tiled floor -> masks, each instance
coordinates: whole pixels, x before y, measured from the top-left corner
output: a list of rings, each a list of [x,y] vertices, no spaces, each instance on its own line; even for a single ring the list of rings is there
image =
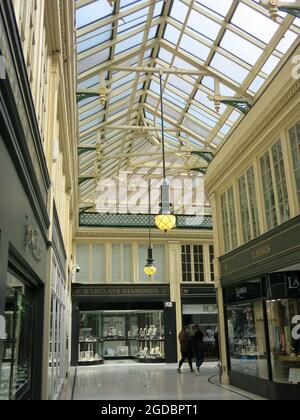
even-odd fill
[[[218,386],[218,372],[216,368],[216,363],[208,363],[203,366],[202,373],[200,377],[195,374],[191,374],[187,366],[183,370],[183,374],[179,376],[176,370],[177,365],[151,365],[137,364],[132,362],[112,363],[107,362],[104,366],[92,367],[80,367],[77,371],[76,379],[73,396],[73,400],[161,400],[243,400],[256,399],[255,396],[249,394],[243,391],[230,387],[225,388]],[[69,391],[68,396],[72,395]],[[72,389],[72,383],[69,388]]]

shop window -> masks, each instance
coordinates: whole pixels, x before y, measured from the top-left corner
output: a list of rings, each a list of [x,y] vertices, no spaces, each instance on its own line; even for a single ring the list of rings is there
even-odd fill
[[[290,213],[288,195],[287,186],[283,156],[281,140],[272,146],[272,154],[274,167],[275,177],[275,181],[279,211],[280,218],[280,222],[283,223],[290,219]]]
[[[260,227],[258,210],[257,203],[257,196],[255,180],[254,168],[252,166],[247,172],[246,176],[247,176],[248,193],[249,197],[250,214],[252,223],[253,237],[254,238],[258,237],[260,234]]]
[[[106,283],[106,274],[105,253],[105,245],[103,244],[93,244],[92,247],[92,282],[96,284],[99,284]]]
[[[228,330],[229,342],[229,348],[231,364],[231,370],[237,372],[263,379],[269,379],[268,367],[263,310],[263,306],[262,302],[251,303],[227,307]]]
[[[89,279],[90,275],[89,270],[89,263],[90,255],[89,244],[77,244],[77,264],[78,264],[80,268],[80,272],[76,274],[76,282],[79,283],[89,283]]]
[[[238,180],[239,192],[240,201],[241,217],[242,226],[243,242],[245,243],[249,242],[251,239],[250,217],[248,202],[247,191],[246,180],[246,176],[244,175]]]
[[[267,302],[267,309],[270,340],[272,369],[274,382],[295,384],[300,383],[300,299],[293,299],[291,300],[276,300]]]
[[[132,262],[132,244],[112,244],[112,279],[113,283],[133,283]]]
[[[293,169],[295,177],[296,189],[298,199],[299,209],[300,212],[300,122],[299,122],[289,131],[290,143],[291,150],[293,165]]]
[[[31,399],[33,349],[34,314],[35,310],[34,301],[34,296],[30,288],[29,288],[18,279],[11,274],[8,274],[8,278],[5,299],[6,337],[4,341],[3,356],[2,365],[0,362],[0,400],[12,400]]]
[[[267,230],[270,230],[276,227],[278,224],[276,209],[275,195],[274,190],[272,177],[271,164],[269,152],[268,152],[260,159],[261,167],[262,177],[263,193],[264,195],[265,213],[267,227]]]
[[[232,186],[221,196],[221,206],[223,226],[224,248],[225,252],[231,251],[232,249],[236,248],[238,244],[237,237],[235,206],[234,191]]]
[[[204,263],[203,246],[199,245],[182,245],[182,268],[183,282],[205,282]]]
[[[56,400],[59,396],[63,386],[65,373],[65,365],[66,343],[67,338],[66,333],[65,316],[66,318],[66,285],[61,274],[59,267],[54,258],[52,269],[52,280],[51,303],[50,325],[49,348],[48,380],[49,400]]]
[[[279,141],[271,147],[271,151],[267,152],[260,160],[261,164],[262,181],[264,197],[265,211],[267,230],[270,230],[287,221],[290,219],[290,213],[287,187],[284,163],[281,141]]]
[[[134,311],[120,311],[116,312],[110,311],[80,312],[79,341],[79,365],[93,365],[102,364],[105,359],[135,359],[141,362],[163,362],[165,357],[165,343],[164,320],[163,311],[149,311],[138,310]]]
[[[214,265],[214,257],[215,259],[214,250],[214,246],[210,245],[212,246],[209,246],[210,262],[210,270],[211,282],[214,282],[215,278]]]
[[[241,219],[243,239],[243,242],[246,243],[259,236],[260,232],[258,212],[257,205],[256,192],[254,170],[253,165],[238,181],[239,195],[240,199]]]

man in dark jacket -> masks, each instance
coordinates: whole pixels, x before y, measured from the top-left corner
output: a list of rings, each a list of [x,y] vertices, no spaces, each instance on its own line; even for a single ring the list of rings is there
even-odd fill
[[[182,372],[181,368],[186,359],[187,359],[190,367],[190,372],[194,372],[193,366],[192,363],[193,354],[191,342],[191,337],[187,327],[185,326],[180,333],[178,339],[179,339],[182,358],[179,363],[179,366],[177,370],[177,371],[180,375]]]
[[[200,331],[199,325],[195,325],[194,327],[193,325],[193,333],[191,337],[191,342],[193,353],[196,359],[196,361],[197,373],[200,374],[200,369],[204,362],[204,350],[203,341],[204,335],[201,330]]]

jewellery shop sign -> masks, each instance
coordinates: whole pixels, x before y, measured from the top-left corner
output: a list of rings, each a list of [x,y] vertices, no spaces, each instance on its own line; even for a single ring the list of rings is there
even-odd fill
[[[156,285],[155,287],[151,286],[151,287],[144,286],[138,287],[97,287],[89,286],[91,287],[81,286],[75,286],[72,293],[73,297],[111,297],[130,297],[128,296],[137,297],[158,297],[169,298],[170,291],[168,286],[160,286]]]

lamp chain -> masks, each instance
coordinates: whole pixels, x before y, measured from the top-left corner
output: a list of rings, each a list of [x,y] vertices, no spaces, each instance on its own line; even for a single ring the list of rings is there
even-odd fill
[[[151,248],[151,179],[149,179],[148,189],[149,203],[149,248]]]
[[[161,71],[159,75],[160,81],[160,93],[161,111],[161,116],[162,134],[162,140],[163,158],[163,173],[164,181],[166,178],[166,171],[165,152],[165,141],[164,122],[164,114],[163,95],[163,88],[162,73]]]

